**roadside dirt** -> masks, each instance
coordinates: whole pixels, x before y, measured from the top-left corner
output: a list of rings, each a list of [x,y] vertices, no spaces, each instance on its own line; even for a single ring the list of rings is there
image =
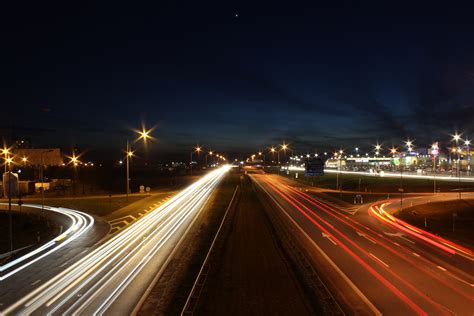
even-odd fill
[[[233,213],[229,214],[223,228],[222,241],[212,254],[210,269],[195,310],[195,315],[310,315],[315,314],[314,310],[282,250],[272,229],[271,224],[265,215],[264,210],[247,178],[242,182],[240,200]]]

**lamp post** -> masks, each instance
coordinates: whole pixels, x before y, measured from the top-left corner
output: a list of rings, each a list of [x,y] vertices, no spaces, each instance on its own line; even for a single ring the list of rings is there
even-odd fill
[[[273,146],[271,148],[270,146],[270,151],[272,155],[272,165],[274,162],[274,158],[276,150]]]
[[[459,183],[458,187],[459,195],[459,199],[461,199],[460,176],[461,178],[460,163],[460,153],[459,142],[461,139],[461,135],[456,132],[453,136],[453,140],[454,140],[456,145],[457,159],[457,167],[458,183]]]
[[[51,149],[43,151],[42,151],[40,155],[40,164],[41,162],[40,169],[41,185],[42,191],[41,189],[42,199],[42,213],[44,216],[44,157],[44,153],[48,153],[54,151]]]
[[[433,192],[435,196],[437,192],[436,185],[436,169],[437,169],[436,165],[436,161],[439,150],[438,142],[436,142],[432,144],[431,149],[431,153],[433,157]]]
[[[130,148],[129,141],[127,138],[126,149],[126,198],[128,203],[128,201],[130,192],[130,160],[133,156],[134,155],[134,151]],[[143,127],[141,131],[137,130],[134,131],[140,136],[135,140],[137,141],[142,139],[146,147],[147,141],[148,139],[152,139],[152,137],[150,134],[154,128],[152,126],[152,128],[148,130]]]
[[[470,149],[470,145],[471,141],[469,140],[465,140],[465,145],[467,148],[467,172],[468,176],[470,175],[471,165]]]
[[[452,148],[451,147],[449,151],[450,153],[450,158],[451,172],[451,176],[453,175],[454,167],[454,154],[456,153],[456,149],[457,148],[453,147]]]
[[[9,230],[10,252],[13,252],[13,229],[12,218],[11,197],[12,194],[11,189],[12,175],[11,168],[11,164],[13,161],[13,159],[9,157],[8,156],[5,160],[5,166],[9,165],[8,166],[8,202],[9,222]]]
[[[192,176],[192,166],[193,160],[192,156],[193,158],[193,153],[196,152],[197,152],[199,156],[199,154],[201,150],[201,148],[198,144],[198,146],[194,147],[190,154],[190,173]]]
[[[459,146],[458,148],[458,157],[457,161],[458,177],[458,185],[459,199],[461,199],[461,178],[460,161],[460,155],[462,150]]]
[[[281,148],[282,149],[278,150],[278,163],[280,164],[279,152],[282,150],[284,151],[285,155],[286,158],[286,150],[288,149],[288,145],[285,143],[284,142],[281,146]],[[280,171],[280,168],[279,169]]]
[[[9,157],[10,152],[8,148],[4,147],[2,150],[2,154],[4,155],[5,165],[5,174],[7,171],[7,164],[6,162]]]
[[[130,150],[129,142],[127,139],[126,148],[126,196],[127,202],[128,202],[130,191],[130,160],[133,155],[133,151]]]
[[[263,154],[260,150],[258,153],[258,155],[262,158],[263,156],[263,161],[262,159],[263,163],[263,167],[265,167],[265,157],[264,152]]]
[[[211,165],[214,163],[212,161],[213,157],[213,151],[212,150],[210,151],[209,152],[206,156],[206,168],[208,163],[207,161],[207,157],[210,156],[211,156]]]

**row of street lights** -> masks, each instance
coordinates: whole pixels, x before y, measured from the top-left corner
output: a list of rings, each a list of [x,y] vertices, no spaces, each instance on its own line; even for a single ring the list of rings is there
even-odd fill
[[[286,150],[291,150],[288,144],[284,143],[276,147],[272,146],[268,148],[268,153],[271,153],[274,158],[275,152],[277,155],[277,164],[280,165],[280,152],[282,151],[286,154]],[[263,158],[264,165],[265,163],[265,157],[266,153],[259,150],[256,154],[252,154],[247,160],[248,161],[252,160],[252,161],[256,159],[256,157]]]
[[[215,162],[214,158],[224,162],[227,160],[223,155],[213,152],[215,151],[210,150],[206,153],[205,157],[205,161],[206,167],[208,164],[208,156],[211,156],[212,162],[212,163],[216,163]],[[190,153],[190,173],[192,176],[193,160],[193,154],[195,153],[199,156],[201,152],[204,152],[203,147],[198,145],[194,147]]]

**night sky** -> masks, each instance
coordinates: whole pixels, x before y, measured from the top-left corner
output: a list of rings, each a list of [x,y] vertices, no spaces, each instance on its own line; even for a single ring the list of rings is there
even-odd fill
[[[164,154],[188,153],[191,146],[198,143],[219,151],[249,152],[286,141],[301,151],[367,146],[378,141],[385,144],[400,143],[409,136],[420,147],[434,140],[446,139],[456,130],[468,137],[474,133],[474,35],[473,8],[444,6],[437,7],[431,2],[415,7],[410,3],[363,2],[367,5],[325,1],[328,6],[306,7],[288,1],[284,6],[275,3],[224,1],[220,4],[198,1],[154,1],[154,5],[133,7],[115,2],[100,6],[68,1],[50,6],[41,1],[33,5],[23,1],[15,7],[3,7],[0,14],[1,40],[0,102],[2,111],[0,135],[31,137],[35,146],[77,146],[98,152],[117,151],[132,134],[128,129],[139,127],[143,120],[148,126],[157,125],[154,134],[158,139],[154,148]]]

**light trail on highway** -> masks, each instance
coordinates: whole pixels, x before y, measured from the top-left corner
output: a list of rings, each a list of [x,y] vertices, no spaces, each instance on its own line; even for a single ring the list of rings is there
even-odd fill
[[[8,262],[0,267],[0,282],[1,282],[30,266],[35,263],[59,250],[83,235],[94,225],[94,218],[88,214],[75,210],[59,207],[54,207],[29,204],[24,204],[24,207],[33,208],[58,213],[70,219],[70,225],[63,233],[37,248],[15,259]],[[1,205],[8,205],[5,203],[1,203]]]
[[[185,189],[165,203],[112,237],[98,247],[54,277],[49,280],[3,310],[1,314],[94,314],[115,313],[129,314],[140,300],[155,276],[161,272],[166,266],[174,249],[195,219],[213,191],[231,167],[225,166],[209,173],[199,180]]]
[[[325,168],[324,172],[337,174],[338,173],[343,174],[360,175],[378,177],[395,178],[418,179],[450,181],[474,182],[474,177],[458,177],[454,176],[432,175],[427,175],[411,174],[407,172],[400,173],[394,172],[385,171],[382,173],[374,173],[362,171],[352,171],[329,169]],[[287,170],[294,171],[305,171],[305,167],[293,166],[289,166]]]
[[[474,278],[472,274],[472,262],[464,257],[443,251],[429,243],[417,240],[413,241],[395,226],[389,226],[365,212],[359,212],[353,215],[338,209],[288,184],[287,180],[277,176],[261,175],[251,175],[258,187],[272,200],[279,211],[273,215],[285,218],[292,232],[308,243],[307,249],[311,249],[315,260],[325,272],[324,277],[332,285],[332,289],[347,306],[359,306],[356,312],[370,312],[374,314],[405,315],[413,314],[418,315],[438,314],[443,315],[471,315],[474,311]]]
[[[393,201],[387,201],[385,202],[380,202],[376,203],[369,208],[369,214],[380,220],[383,223],[385,223],[406,234],[421,240],[438,248],[450,254],[457,254],[463,256],[469,260],[474,261],[474,254],[472,250],[436,235],[420,229],[397,218],[392,215],[385,210],[385,206],[389,203],[393,203]]]

